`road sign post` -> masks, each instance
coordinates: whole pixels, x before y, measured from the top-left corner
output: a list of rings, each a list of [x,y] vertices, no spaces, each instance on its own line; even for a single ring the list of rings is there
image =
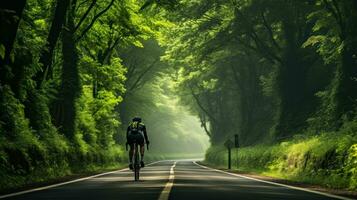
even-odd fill
[[[235,139],[234,141],[236,142],[234,142],[235,148],[239,148],[239,135],[237,134],[234,135]]]
[[[234,145],[236,149],[236,165],[238,168],[238,155],[239,141],[239,136],[240,135],[236,134],[234,136]]]
[[[228,151],[228,169],[231,169],[231,148],[229,148]]]
[[[232,148],[236,148],[236,163],[238,167],[238,154],[239,142],[239,138],[238,134],[235,134],[234,137],[234,143],[231,139],[227,139],[225,143],[224,144],[228,151],[228,169],[231,169],[231,150]]]
[[[234,144],[229,138],[224,144],[225,146],[228,150],[228,169],[231,169],[231,148],[232,148]]]

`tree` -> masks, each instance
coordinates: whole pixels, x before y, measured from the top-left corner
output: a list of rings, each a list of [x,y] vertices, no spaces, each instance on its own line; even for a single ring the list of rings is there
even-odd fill
[[[11,56],[13,47],[18,29],[18,26],[22,16],[22,13],[24,9],[26,4],[26,0],[20,0],[22,1],[4,2],[0,3],[0,30],[1,28],[0,38],[0,85],[8,84],[8,83],[13,75],[11,71],[12,67],[13,60],[11,60]]]
[[[65,135],[70,138],[74,138],[75,126],[75,121],[76,113],[75,102],[79,95],[81,90],[78,67],[78,57],[77,42],[81,40],[92,27],[98,18],[100,17],[110,9],[114,3],[115,0],[111,0],[103,9],[96,13],[86,26],[81,30],[78,28],[82,25],[83,21],[81,20],[76,25],[74,21],[76,16],[77,0],[72,0],[69,6],[69,10],[66,15],[65,23],[65,27],[63,31],[62,40],[62,45],[63,63],[61,77],[61,87],[59,95],[55,117],[55,121],[57,125]],[[81,18],[82,19],[86,17],[93,7],[93,4],[89,4],[87,12],[86,10]],[[93,0],[95,5],[96,0]]]
[[[315,2],[319,9],[314,12],[310,15],[310,20],[314,20],[314,34],[305,42],[304,46],[314,46],[324,60],[326,64],[335,66],[335,77],[331,80],[329,88],[318,94],[322,99],[323,105],[319,113],[320,116],[316,117],[315,124],[323,124],[324,129],[330,129],[335,130],[342,126],[343,119],[349,121],[354,119],[356,115],[356,93],[357,85],[355,80],[357,76],[356,63],[356,41],[355,36],[357,32],[356,26],[354,22],[357,18],[356,8],[356,1],[344,1],[324,0]]]

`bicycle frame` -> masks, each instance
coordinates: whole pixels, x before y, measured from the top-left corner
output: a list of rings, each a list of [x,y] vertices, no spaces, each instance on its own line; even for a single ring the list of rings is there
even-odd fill
[[[134,167],[133,165],[134,169],[134,179],[135,181],[139,181],[140,171],[140,167],[141,169],[139,159],[139,145],[136,143],[134,143]]]
[[[132,159],[131,157],[131,162],[134,158],[133,168],[134,174],[134,179],[135,181],[139,181],[140,175],[140,167],[141,169],[139,158],[139,144],[135,142],[133,144],[134,149],[133,147],[133,149],[134,153]],[[150,145],[146,144],[147,148],[147,150],[149,150],[149,146]],[[128,150],[128,144],[126,144],[126,150]]]

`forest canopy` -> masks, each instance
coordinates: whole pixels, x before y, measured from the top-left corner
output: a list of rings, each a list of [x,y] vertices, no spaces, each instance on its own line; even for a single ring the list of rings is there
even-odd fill
[[[322,135],[338,136],[351,138],[338,153],[348,152],[356,160],[357,152],[351,150],[357,139],[357,1],[352,0],[122,0],[20,0],[0,2],[0,162],[1,180],[16,179],[14,186],[26,182],[26,177],[19,181],[18,177],[33,176],[39,172],[56,178],[72,171],[81,170],[79,166],[97,167],[128,161],[124,152],[126,128],[134,116],[141,116],[148,129],[153,153],[158,155],[171,154],[202,155],[210,145],[220,146],[235,134],[239,135],[241,146],[246,147],[257,145],[275,145],[285,141]]]

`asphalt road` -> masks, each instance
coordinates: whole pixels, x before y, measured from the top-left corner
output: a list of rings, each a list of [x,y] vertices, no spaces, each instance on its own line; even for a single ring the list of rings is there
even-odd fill
[[[52,200],[60,200],[64,199],[75,200],[140,200],[188,200],[192,199],[199,200],[223,200],[227,199],[244,200],[276,200],[280,199],[285,200],[320,200],[339,199],[330,196],[326,196],[290,188],[279,185],[270,184],[228,174],[199,166],[192,161],[162,161],[148,166],[141,170],[141,181],[137,182],[133,182],[133,173],[128,170],[124,170],[85,180],[60,186],[5,198],[11,200],[41,200],[45,199]]]

